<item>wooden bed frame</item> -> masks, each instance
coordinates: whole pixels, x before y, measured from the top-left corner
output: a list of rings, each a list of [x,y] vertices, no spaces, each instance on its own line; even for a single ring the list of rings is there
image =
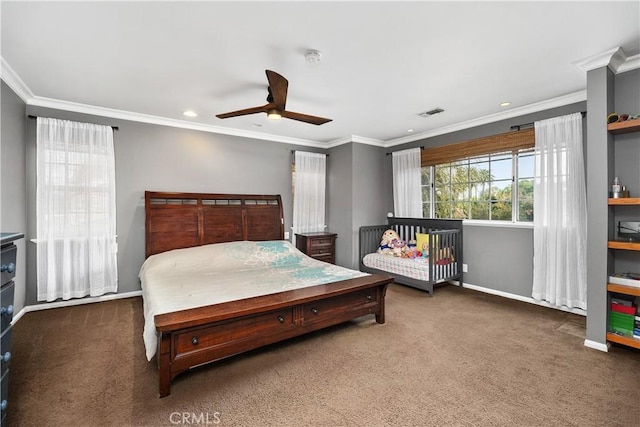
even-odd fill
[[[193,367],[370,314],[374,314],[377,323],[385,323],[385,297],[387,286],[394,280],[388,275],[374,275],[256,297],[158,315],[153,319],[159,336],[158,343],[159,390],[160,398],[169,395],[171,382],[175,376]],[[284,239],[284,221],[281,197],[277,195],[251,195],[155,192],[146,191],[145,199],[146,256],[174,249],[217,243],[244,240],[259,241]]]

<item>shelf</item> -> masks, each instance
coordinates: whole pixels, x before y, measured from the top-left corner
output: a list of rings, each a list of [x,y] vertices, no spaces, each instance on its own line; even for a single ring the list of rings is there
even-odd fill
[[[640,287],[634,287],[625,285],[609,283],[607,285],[607,291],[612,292],[635,296],[640,296]]]
[[[608,205],[640,205],[640,198],[634,198],[629,197],[625,198],[608,198]]]
[[[640,251],[640,243],[635,242],[623,241],[608,241],[607,247],[610,249],[620,249],[625,250]]]
[[[609,341],[640,349],[640,339],[636,339],[632,337],[619,335],[607,331],[606,340]]]
[[[607,125],[607,129],[610,133],[615,134],[622,134],[640,131],[640,119],[633,119],[635,120],[630,120],[619,122],[612,123]]]

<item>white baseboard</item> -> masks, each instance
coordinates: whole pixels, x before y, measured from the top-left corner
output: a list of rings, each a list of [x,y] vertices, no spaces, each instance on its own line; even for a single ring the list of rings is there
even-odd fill
[[[478,291],[496,295],[525,302],[537,305],[585,316],[587,315],[587,311],[580,309],[573,309],[566,307],[562,307],[554,306],[546,302],[535,300],[531,298],[496,290],[475,285],[464,283],[463,287]],[[585,339],[584,346],[597,350],[605,352],[609,352],[610,344],[608,343],[601,343],[596,341]],[[459,282],[455,282],[458,286],[459,286]]]
[[[594,349],[605,352],[609,351],[610,344],[608,343],[603,344],[603,343],[598,342],[586,339],[585,338],[584,345],[586,347]]]
[[[25,314],[29,312],[57,308],[67,307],[100,302],[135,297],[142,295],[142,290],[128,292],[104,295],[97,297],[88,297],[64,301],[60,301],[26,306],[15,315],[13,317],[11,324],[15,325],[20,318]]]
[[[588,313],[584,310],[576,308],[570,308],[562,306],[561,307],[555,306],[544,301],[539,301],[532,298],[506,292],[483,287],[463,282],[463,287],[474,290],[500,296],[507,298],[529,303],[549,308],[551,308],[584,316]]]

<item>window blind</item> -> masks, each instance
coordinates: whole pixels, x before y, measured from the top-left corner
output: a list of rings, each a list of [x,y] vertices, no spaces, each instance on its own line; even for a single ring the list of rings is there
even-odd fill
[[[484,137],[467,141],[430,148],[425,148],[421,153],[421,166],[431,166],[442,164],[450,163],[460,159],[502,152],[514,151],[532,148],[535,146],[535,128],[530,128],[524,130],[516,131]]]

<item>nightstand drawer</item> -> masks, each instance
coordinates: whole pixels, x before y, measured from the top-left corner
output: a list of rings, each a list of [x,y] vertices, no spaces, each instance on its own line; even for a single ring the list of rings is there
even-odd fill
[[[331,246],[327,246],[329,247],[319,247],[321,248],[314,247],[309,250],[307,254],[307,255],[315,258],[321,256],[331,256],[332,254]]]
[[[334,242],[334,238],[330,238],[310,238],[309,240],[309,244],[311,248],[326,247],[330,247],[332,246]]]

